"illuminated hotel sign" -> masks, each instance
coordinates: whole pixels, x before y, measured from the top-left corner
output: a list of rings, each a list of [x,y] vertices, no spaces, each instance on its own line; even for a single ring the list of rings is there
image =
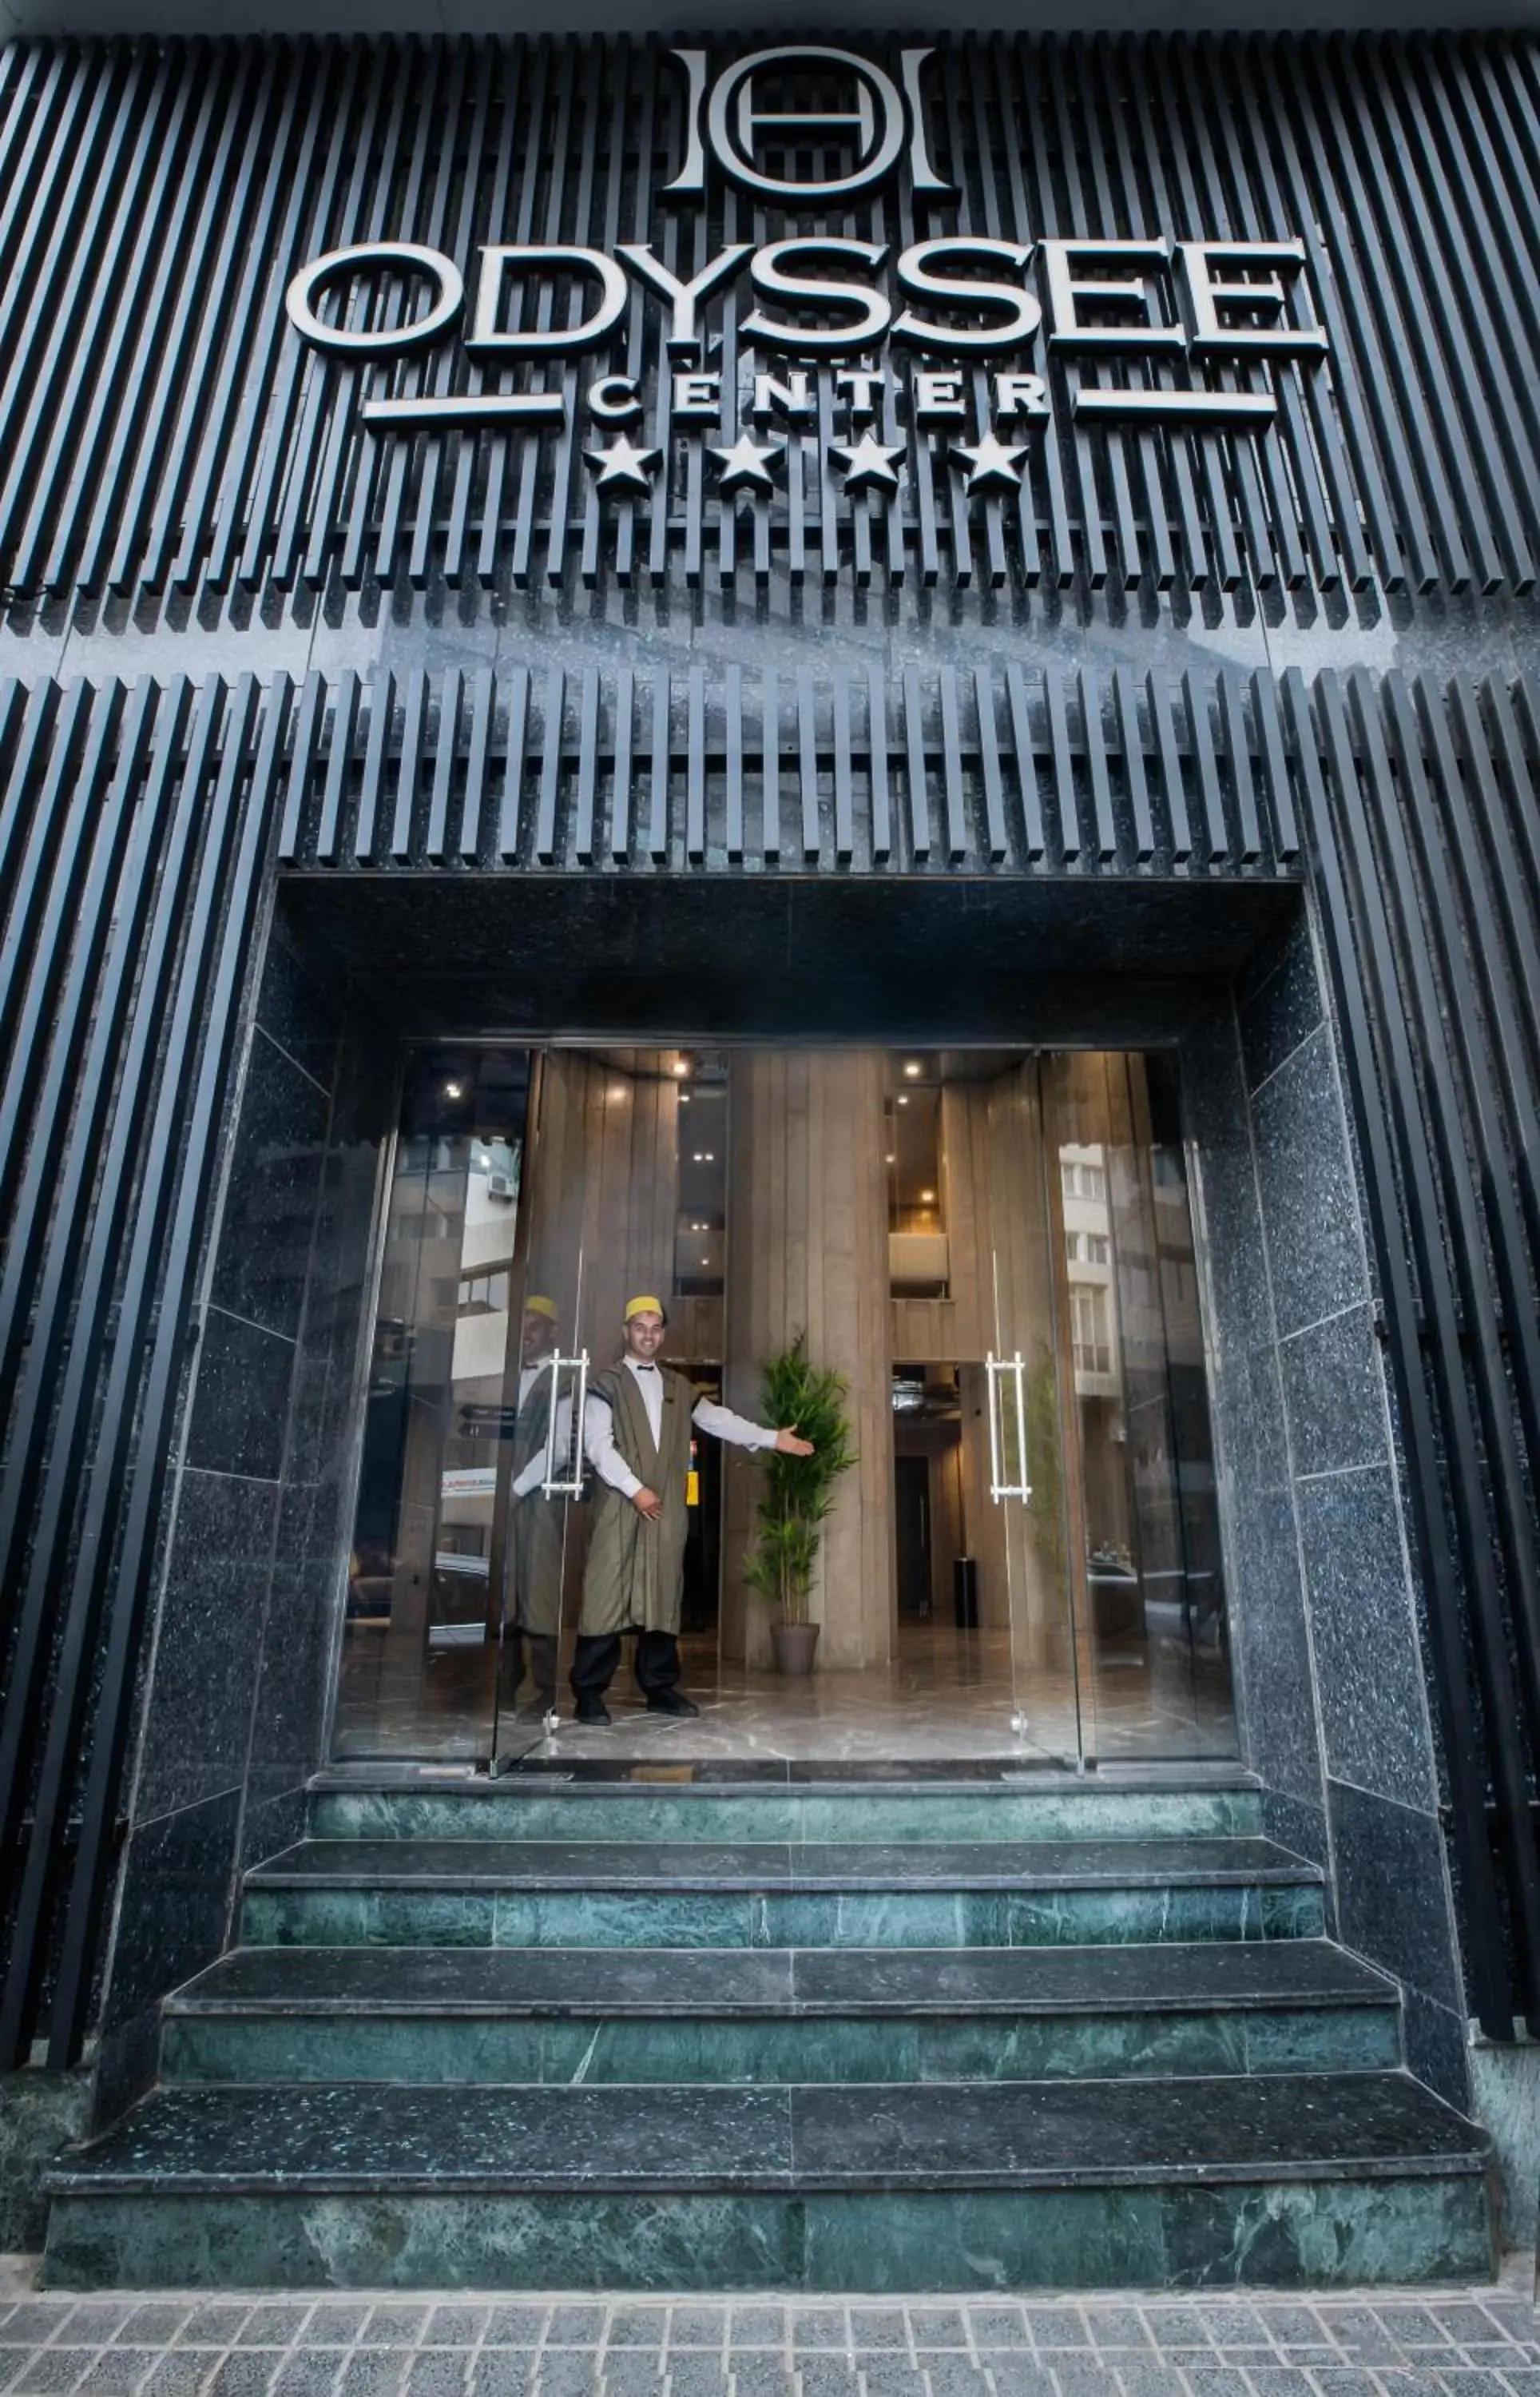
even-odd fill
[[[1015,241],[965,232],[894,245],[816,229],[760,243],[731,242],[685,280],[643,242],[604,249],[569,243],[487,244],[465,265],[433,248],[392,239],[350,245],[312,261],[292,278],[285,303],[295,330],[314,348],[357,364],[390,363],[455,338],[480,369],[566,364],[618,337],[639,306],[663,314],[669,426],[708,431],[724,423],[723,375],[710,367],[702,319],[710,301],[746,281],[754,302],[737,330],[775,370],[750,373],[732,416],[753,429],[712,446],[724,489],[770,489],[786,441],[755,434],[817,427],[816,368],[831,368],[834,403],[852,438],[828,444],[850,489],[896,489],[905,446],[875,437],[877,420],[960,437],[950,441],[970,489],[1016,487],[1028,449],[1020,435],[1050,415],[1049,386],[1036,355],[1076,369],[1068,396],[1075,420],[1195,426],[1264,424],[1278,409],[1270,381],[1234,373],[1215,386],[1207,373],[1323,358],[1328,343],[1310,309],[1302,243],[1148,238]],[[710,80],[705,50],[673,50],[688,83],[686,154],[664,195],[675,207],[706,202],[709,161],[739,190],[783,210],[839,208],[879,187],[906,167],[915,194],[937,201],[953,193],[928,155],[921,100],[926,47],[901,50],[899,79],[847,49],[799,45],[755,51]],[[560,388],[366,397],[362,420],[380,433],[566,422],[570,398]],[[633,496],[648,490],[661,453],[630,438],[647,412],[641,380],[610,371],[573,396],[603,445],[587,451],[602,489]],[[414,312],[399,324],[357,322],[360,297],[383,282],[409,290]],[[582,297],[581,313],[560,328],[524,303],[560,282]],[[843,94],[816,111],[774,104],[796,74]],[[837,141],[845,171],[795,177],[790,166]]]

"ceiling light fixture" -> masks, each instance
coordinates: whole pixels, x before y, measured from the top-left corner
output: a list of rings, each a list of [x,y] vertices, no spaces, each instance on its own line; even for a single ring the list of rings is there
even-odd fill
[[[905,1075],[908,1078],[914,1079],[919,1078],[923,1070],[922,1064],[918,1061],[911,1060],[905,1063],[903,1069]]]

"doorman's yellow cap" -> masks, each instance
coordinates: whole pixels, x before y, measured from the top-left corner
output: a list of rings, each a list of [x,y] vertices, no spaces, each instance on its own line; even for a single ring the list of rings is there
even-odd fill
[[[665,1311],[659,1299],[653,1295],[637,1295],[629,1300],[624,1309],[624,1320],[628,1322],[633,1318],[644,1311],[651,1311],[662,1317]]]
[[[535,1294],[524,1297],[524,1311],[527,1314],[534,1314],[555,1321],[557,1318],[557,1308],[555,1303],[548,1296]]]

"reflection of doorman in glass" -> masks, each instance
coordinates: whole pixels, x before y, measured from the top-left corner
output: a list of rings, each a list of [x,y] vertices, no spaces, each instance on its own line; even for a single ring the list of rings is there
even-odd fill
[[[557,1309],[551,1298],[534,1293],[525,1299],[521,1336],[521,1363],[513,1435],[507,1546],[505,1626],[505,1688],[511,1696],[520,1688],[527,1663],[533,1684],[531,1712],[542,1715],[554,1710],[561,1605],[564,1512],[562,1504],[541,1495],[547,1470],[552,1363],[559,1345]],[[564,1472],[571,1426],[571,1401],[564,1397],[557,1409],[557,1472]]]
[[[791,1428],[763,1427],[706,1399],[696,1400],[687,1380],[657,1363],[667,1320],[658,1298],[639,1295],[625,1307],[622,1359],[590,1384],[584,1427],[586,1453],[599,1479],[585,1573],[582,1610],[571,1678],[578,1721],[602,1723],[611,1720],[603,1697],[619,1661],[621,1633],[636,1632],[635,1676],[650,1710],[693,1716],[698,1709],[679,1690],[678,1647],[687,1524],[686,1491],[692,1426],[737,1446],[806,1455],[813,1448]]]

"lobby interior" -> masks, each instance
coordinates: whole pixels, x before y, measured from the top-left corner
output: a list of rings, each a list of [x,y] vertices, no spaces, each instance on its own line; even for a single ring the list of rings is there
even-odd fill
[[[974,1049],[555,1048],[448,1043],[408,1052],[386,1207],[332,1745],[334,1763],[765,1771],[1068,1767],[1234,1760],[1236,1744],[1195,1250],[1174,1060],[1157,1053]],[[577,1724],[566,1682],[580,1600],[593,1481],[568,1450],[579,1355],[595,1373],[613,1359],[624,1297],[635,1289],[666,1292],[665,1361],[700,1391],[763,1420],[758,1364],[804,1332],[810,1359],[843,1377],[857,1460],[836,1490],[807,1609],[819,1632],[814,1670],[804,1678],[777,1671],[770,1605],[745,1582],[763,1466],[702,1435],[694,1445],[683,1626],[684,1685],[702,1711],[683,1722],[647,1711],[623,1668],[610,1726]]]

